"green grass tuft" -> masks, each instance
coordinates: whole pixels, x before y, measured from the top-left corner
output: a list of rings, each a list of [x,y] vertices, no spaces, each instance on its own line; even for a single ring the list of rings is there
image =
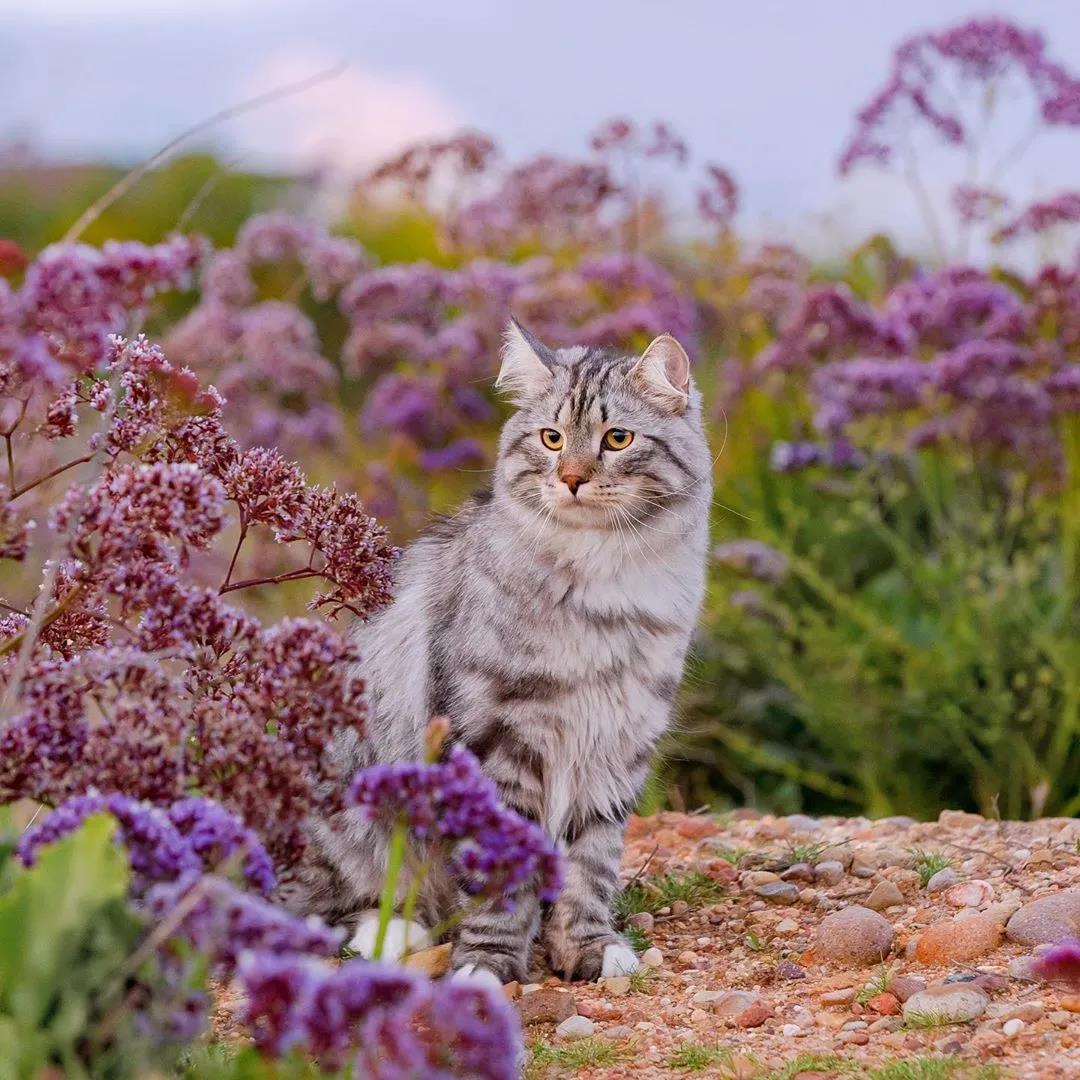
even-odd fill
[[[746,847],[732,847],[725,846],[716,848],[714,853],[721,859],[736,867],[744,857],[750,854],[753,849]],[[1080,840],[1078,840],[1078,850],[1080,850]]]
[[[908,853],[914,858],[914,869],[918,872],[922,886],[925,887],[931,878],[941,870],[953,867],[954,859],[940,852],[916,848],[909,848]]]
[[[684,901],[694,908],[715,901],[723,896],[723,887],[700,872],[693,871],[688,873],[656,876],[636,881],[621,891],[615,902],[615,914],[622,923],[631,915],[643,912],[654,913],[678,900]]]
[[[624,929],[623,933],[627,940],[637,953],[641,953],[652,946],[652,940],[644,930],[634,926],[629,926]]]
[[[668,1057],[667,1068],[696,1072],[712,1066],[729,1065],[733,1056],[731,1050],[717,1042],[708,1044],[685,1042]]]
[[[627,1057],[629,1053],[628,1048],[615,1042],[599,1038],[589,1038],[557,1046],[542,1040],[535,1041],[530,1048],[530,1057],[525,1070],[526,1078],[543,1077],[549,1068],[560,1069],[559,1076],[565,1070],[577,1070],[589,1067],[615,1064]]]
[[[872,998],[886,991],[891,977],[886,967],[882,966],[874,977],[857,992],[854,999],[858,1004],[863,1005]]]

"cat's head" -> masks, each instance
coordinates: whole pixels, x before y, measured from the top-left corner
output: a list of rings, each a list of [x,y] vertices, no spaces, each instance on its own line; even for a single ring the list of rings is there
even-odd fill
[[[707,499],[711,464],[701,422],[700,396],[693,383],[688,357],[682,346],[670,335],[660,335],[638,356],[603,348],[550,349],[515,321],[507,329],[497,384],[517,407],[502,431],[495,490],[519,506],[571,526],[616,530],[647,521],[677,502]]]

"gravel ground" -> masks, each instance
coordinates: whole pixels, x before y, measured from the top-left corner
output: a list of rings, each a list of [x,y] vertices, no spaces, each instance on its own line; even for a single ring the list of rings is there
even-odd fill
[[[680,1076],[817,1080],[847,1076],[902,1080],[1080,1077],[1080,997],[1039,981],[1030,973],[1030,959],[1049,943],[1080,932],[1080,820],[1048,819],[1026,823],[992,821],[965,812],[945,811],[936,822],[764,816],[739,811],[724,820],[670,813],[631,821],[623,875],[634,882],[627,907],[651,968],[647,976],[565,986],[537,971],[535,984],[506,990],[518,1000],[532,1054],[526,1075],[643,1079]]]

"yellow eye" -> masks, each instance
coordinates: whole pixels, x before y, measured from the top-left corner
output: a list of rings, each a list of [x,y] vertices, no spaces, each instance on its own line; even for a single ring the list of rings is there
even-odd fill
[[[564,440],[563,434],[554,429],[542,429],[540,433],[541,440],[545,447],[556,452],[562,448]]]
[[[602,444],[606,449],[618,451],[626,448],[633,442],[634,436],[634,432],[618,428],[612,428],[607,431],[603,437]]]

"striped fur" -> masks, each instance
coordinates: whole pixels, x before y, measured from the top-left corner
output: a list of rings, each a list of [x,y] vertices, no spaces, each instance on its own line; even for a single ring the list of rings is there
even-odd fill
[[[642,789],[657,740],[665,730],[703,594],[711,466],[702,426],[700,397],[682,364],[686,354],[668,337],[638,358],[599,349],[549,350],[512,327],[500,382],[511,389],[517,408],[503,429],[493,487],[432,527],[403,555],[394,605],[357,630],[371,702],[370,737],[364,743],[340,741],[342,768],[421,756],[424,728],[433,714],[451,717],[452,737],[475,752],[509,804],[545,826],[566,852],[567,884],[560,899],[545,911],[528,898],[511,914],[480,910],[467,917],[457,932],[453,966],[477,965],[504,980],[524,977],[533,938],[541,932],[553,967],[569,977],[596,978],[604,968],[605,948],[621,943],[611,919],[625,822]],[[293,905],[340,919],[355,917],[377,902],[385,853],[385,838],[350,816],[315,825],[317,859],[294,885]],[[427,927],[443,921],[458,900],[451,883],[434,878],[421,899],[419,915]],[[602,447],[603,435],[610,427],[635,432],[632,444],[619,452]],[[538,434],[548,427],[565,438],[560,452],[546,448]],[[583,480],[575,496],[559,476],[570,469]]]

